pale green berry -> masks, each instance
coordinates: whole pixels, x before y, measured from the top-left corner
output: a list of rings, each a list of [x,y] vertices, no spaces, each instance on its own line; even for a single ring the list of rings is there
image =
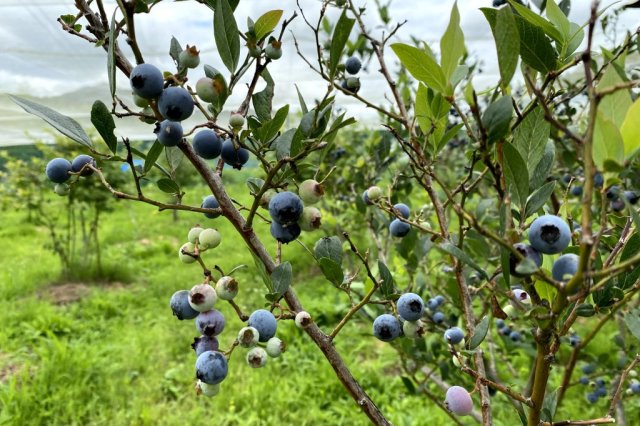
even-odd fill
[[[318,230],[321,226],[321,214],[320,210],[314,207],[304,207],[302,215],[298,222],[301,229],[308,232]]]
[[[254,58],[258,58],[260,57],[262,52],[261,48],[257,46],[252,46],[254,47],[248,47],[249,51],[249,55]]]
[[[135,105],[141,108],[144,108],[149,106],[149,100],[145,98],[139,96],[134,93],[132,93],[133,100]]]
[[[70,187],[68,184],[64,183],[59,183],[54,186],[54,191],[57,195],[61,196],[65,196],[69,194],[70,192]]]
[[[426,332],[426,330],[422,321],[419,320],[414,322],[410,321],[404,321],[403,326],[403,331],[406,337],[415,339],[423,337]]]
[[[267,352],[263,348],[259,347],[254,347],[247,353],[246,360],[249,366],[253,368],[260,368],[266,365],[268,357]]]
[[[198,238],[200,246],[203,250],[212,249],[217,247],[221,242],[221,236],[219,232],[215,229],[211,228],[207,228],[200,233]]]
[[[207,284],[200,284],[193,286],[189,293],[189,305],[195,310],[199,312],[206,312],[211,310],[215,304],[217,300],[217,293],[211,285]]]
[[[250,348],[256,346],[259,340],[259,333],[257,329],[253,327],[243,327],[239,332],[237,339],[241,347]]]
[[[305,311],[301,311],[296,314],[295,321],[296,326],[297,326],[302,329],[307,328],[312,323],[312,319],[309,313]]]
[[[462,367],[461,366],[461,364],[457,356],[453,356],[452,359],[453,364],[458,368]]]
[[[152,124],[156,123],[156,120],[154,112],[151,107],[147,106],[146,108],[145,106],[141,112],[144,116],[145,117],[139,117],[140,121],[141,121],[147,124]]]
[[[198,242],[198,238],[200,234],[203,230],[204,229],[198,226],[194,226],[196,227],[191,228],[188,234],[188,241],[193,244],[195,244]]]
[[[382,189],[376,186],[371,186],[367,191],[367,195],[370,201],[375,201],[379,199],[383,196],[383,192]]]
[[[303,202],[307,205],[314,204],[321,200],[324,194],[324,186],[315,180],[313,179],[309,179],[302,182],[299,187],[298,193]]]
[[[203,77],[197,81],[196,86],[196,92],[199,97],[204,101],[210,103],[217,102],[221,90],[218,86],[214,80],[207,77]]]
[[[187,48],[181,52],[180,52],[178,61],[181,67],[190,68],[195,68],[199,65],[200,61],[199,52],[195,46],[191,46],[187,45]]]
[[[217,281],[215,289],[217,294],[220,299],[227,300],[231,300],[237,295],[238,291],[238,286],[237,282],[233,277],[227,276],[223,276]]]
[[[181,246],[179,250],[179,259],[184,263],[188,264],[196,262],[196,257],[194,257],[188,254],[185,253],[188,253],[195,254],[195,245],[192,243],[188,242]]]
[[[276,337],[273,337],[267,341],[266,347],[266,351],[269,356],[273,358],[277,358],[284,352],[286,348],[286,344],[280,339]]]
[[[509,318],[516,318],[517,316],[517,311],[515,307],[511,305],[506,305],[503,309],[504,313],[506,313]]]
[[[272,60],[276,60],[280,58],[282,55],[281,43],[275,40],[267,44],[265,48],[265,53],[266,57]]]
[[[272,189],[268,189],[261,197],[260,202],[260,206],[263,208],[268,210],[270,200],[277,192]]]
[[[213,384],[215,385],[208,384],[199,380],[196,386],[197,388],[197,392],[203,395],[210,397],[216,396],[219,393],[220,389],[220,384]]]
[[[238,129],[243,127],[245,123],[245,119],[243,115],[241,114],[235,113],[231,113],[229,121],[229,125],[234,129]]]

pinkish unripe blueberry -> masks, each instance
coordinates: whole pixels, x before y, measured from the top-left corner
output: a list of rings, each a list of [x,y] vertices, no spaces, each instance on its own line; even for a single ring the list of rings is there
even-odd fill
[[[298,224],[302,230],[309,232],[319,229],[321,226],[321,214],[320,210],[314,207],[304,207],[303,210],[302,217],[299,219]]]
[[[208,311],[212,309],[217,299],[217,295],[214,289],[208,284],[199,284],[190,289],[189,299],[189,303],[191,307],[199,312],[204,312]]]
[[[298,193],[300,197],[305,204],[314,204],[321,200],[324,194],[324,186],[315,180],[313,179],[309,179],[302,182],[299,187]]]
[[[470,414],[473,410],[473,401],[468,391],[462,387],[458,386],[452,386],[447,391],[444,403],[448,410],[457,415],[463,416]]]
[[[223,276],[217,281],[215,289],[217,294],[220,299],[225,300],[231,300],[237,295],[238,291],[238,284],[236,280],[232,277],[228,276]]]

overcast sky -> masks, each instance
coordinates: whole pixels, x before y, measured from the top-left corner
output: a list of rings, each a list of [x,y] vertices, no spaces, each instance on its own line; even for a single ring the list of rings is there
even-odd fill
[[[88,116],[92,102],[98,98],[110,105],[106,69],[106,55],[104,50],[93,47],[87,42],[62,31],[56,21],[58,15],[74,13],[73,0],[0,0],[0,124],[4,130],[0,134],[0,146],[33,142],[34,136],[51,140],[45,123],[26,114],[8,99],[7,93],[36,97],[38,101],[75,118],[85,126],[90,127]],[[192,1],[175,3],[165,0],[149,14],[137,15],[137,35],[146,61],[168,70],[174,65],[167,53],[172,34],[183,44],[196,45],[201,51],[202,62],[227,71],[217,57],[212,34],[212,13],[204,6]],[[408,21],[398,34],[398,39],[408,41],[411,34],[424,39],[437,51],[439,39],[447,24],[453,0],[395,0],[390,9],[394,21]],[[484,73],[474,79],[474,85],[481,86],[495,83],[497,67],[491,32],[479,8],[490,6],[492,0],[458,0],[467,49],[484,63]],[[276,81],[276,104],[291,103],[297,107],[294,83],[298,85],[305,98],[310,100],[322,95],[326,86],[302,62],[295,53],[291,35],[287,34],[284,43],[284,56],[269,67]],[[237,12],[237,21],[241,30],[245,30],[247,15],[255,19],[268,9],[283,8],[288,18],[296,8],[295,0],[268,1],[242,0]],[[375,67],[361,75],[361,94],[375,103],[384,101],[385,92]],[[133,119],[118,122],[119,134],[134,138],[146,135],[152,130]],[[348,107],[348,111],[360,121],[372,121],[376,115],[347,97],[339,95],[339,103]],[[291,27],[305,52],[312,52],[314,47],[310,32],[299,17]],[[570,20],[583,24],[588,17],[590,0],[574,0]],[[634,30],[640,19],[640,10],[633,9],[623,15],[620,28]],[[301,4],[310,20],[316,15],[320,2],[316,0],[300,0]],[[239,86],[227,105],[228,109],[236,109],[245,92],[245,87]],[[130,93],[127,80],[119,78],[119,94],[127,100]],[[373,9],[366,16],[367,24],[373,28],[379,21]],[[200,68],[189,73],[191,81],[195,81],[204,74]],[[110,11],[115,7],[115,0],[104,0]],[[194,115],[189,123],[196,123],[199,118]],[[394,62],[391,52],[387,60]]]

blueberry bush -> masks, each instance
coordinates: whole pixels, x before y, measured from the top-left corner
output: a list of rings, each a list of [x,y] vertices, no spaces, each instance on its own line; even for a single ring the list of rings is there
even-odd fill
[[[347,366],[333,342],[350,323],[367,323],[368,337],[394,347],[406,392],[422,395],[458,425],[470,418],[483,424],[557,425],[623,423],[639,416],[637,369],[639,363],[640,217],[637,212],[640,133],[639,71],[633,61],[640,52],[639,30],[627,31],[621,43],[613,35],[596,47],[596,27],[609,34],[625,7],[607,9],[594,0],[586,23],[568,20],[571,1],[498,1],[482,9],[495,41],[499,72],[493,85],[480,89],[473,83],[483,64],[468,54],[456,3],[437,49],[403,31],[403,23],[393,23],[390,4],[361,5],[349,0],[323,0],[312,10],[299,8],[286,17],[283,10],[274,9],[241,25],[233,15],[239,0],[198,0],[212,11],[216,51],[226,71],[204,64],[197,48],[171,38],[166,41],[175,66],[167,71],[146,63],[136,37],[135,22],[140,13],[152,15],[156,0],[120,0],[112,16],[107,15],[102,1],[77,0],[74,13],[58,18],[63,30],[105,50],[112,106],[96,100],[90,117],[103,142],[94,143],[74,120],[28,99],[13,97],[14,101],[84,147],[85,156],[73,160],[52,157],[44,172],[58,194],[95,182],[114,197],[199,216],[199,224],[184,230],[185,242],[176,250],[180,262],[194,265],[194,285],[176,284],[175,293],[166,297],[177,320],[195,320],[195,384],[197,393],[215,397],[228,385],[229,361],[242,357],[251,368],[265,367],[270,358],[286,357],[286,344],[278,335],[280,328],[296,324],[322,353],[357,406],[377,426],[392,423]],[[295,291],[292,264],[282,249],[285,244],[300,244],[298,255],[311,257],[341,306],[339,318],[328,325],[321,312],[307,312]],[[327,90],[311,105],[298,89],[300,116],[289,105],[273,108],[277,78],[268,69],[285,54],[296,58]],[[238,282],[233,275],[243,265],[213,265],[210,255],[224,238],[244,243],[266,288],[265,303],[247,312],[236,302],[251,283]],[[184,160],[207,186],[200,205],[182,204],[185,187],[178,179],[172,158]],[[347,96],[378,112],[379,124],[371,132],[358,128],[339,102]],[[153,145],[147,149],[113,133],[119,120],[136,119],[148,123]],[[246,185],[252,201],[245,206],[226,191],[225,177],[247,167],[252,171]],[[301,18],[316,47],[311,55],[300,50],[295,32],[290,44],[282,42],[292,20]],[[362,74],[376,74],[385,85],[386,102],[376,104],[360,94]],[[598,418],[560,419],[564,405],[594,405]],[[128,163],[132,188],[116,184],[107,163]],[[246,327],[225,331],[226,319],[216,307],[226,302]],[[124,100],[115,93],[118,70],[130,79],[131,97]],[[150,181],[175,199],[169,203],[146,195]],[[324,233],[311,249],[299,236],[321,229]],[[227,220],[237,233],[221,235],[214,224]],[[364,15],[377,13],[380,26],[368,27]],[[233,91],[244,94],[239,106],[227,102]],[[269,229],[272,239],[259,239],[255,229]],[[182,122],[193,115],[200,123],[186,128]],[[205,77],[192,81],[193,69],[203,69]],[[592,343],[614,340],[604,351]],[[165,151],[169,165],[157,161]]]

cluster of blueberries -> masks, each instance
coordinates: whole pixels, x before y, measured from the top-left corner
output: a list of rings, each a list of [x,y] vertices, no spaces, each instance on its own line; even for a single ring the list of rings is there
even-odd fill
[[[350,75],[349,77],[345,75],[345,79],[341,82],[341,87],[346,90],[355,93],[357,93],[361,87],[359,78],[354,75],[358,74],[361,69],[362,65],[360,59],[354,56],[350,56],[344,64],[346,73]]]
[[[389,231],[392,236],[401,238],[406,236],[410,232],[411,228],[410,224],[398,218],[391,220],[389,227]],[[363,192],[362,197],[363,200],[366,205],[374,205],[375,201],[379,200],[383,195],[382,189],[376,186],[372,186]],[[405,203],[398,203],[393,206],[394,211],[396,215],[408,220],[410,216],[410,209]]]
[[[507,325],[504,320],[498,319],[496,322],[496,326],[500,335],[507,337],[511,340],[515,342],[519,341],[523,338],[520,332],[516,330],[513,330],[513,326]]]
[[[319,202],[322,198],[324,194],[324,188],[322,184],[313,179],[309,179],[304,181],[299,185],[298,194],[288,191],[267,194],[261,202],[268,205],[268,210],[272,221],[270,227],[271,235],[279,242],[286,244],[297,239],[302,230],[307,231],[313,231],[317,229],[321,226],[321,213],[319,209],[310,205]]]
[[[88,165],[95,167],[97,162],[90,155],[81,154],[76,157],[71,162],[64,158],[55,158],[49,161],[46,166],[45,171],[47,178],[55,184],[54,189],[55,193],[62,196],[67,195],[70,191],[70,186],[66,183],[71,177],[73,173],[84,177],[92,175],[93,171]]]
[[[640,194],[636,193],[635,191],[627,190],[622,191],[622,199],[621,196],[620,186],[614,185],[606,190],[605,195],[612,211],[619,212],[625,209],[625,203],[624,198],[630,204],[635,205],[640,199]],[[604,186],[604,176],[599,172],[594,175],[594,186],[599,189]],[[578,197],[582,196],[583,188],[580,184],[572,186],[570,191],[573,196]],[[566,185],[570,184],[574,178],[571,174],[565,173],[561,179],[562,183]]]
[[[175,146],[183,139],[184,131],[181,122],[191,116],[194,110],[195,104],[191,94],[185,88],[178,86],[170,86],[165,88],[165,82],[162,72],[153,65],[144,63],[136,66],[130,74],[130,83],[132,90],[135,104],[144,108],[149,108],[149,102],[155,99],[158,110],[165,119],[156,124],[155,132],[157,139],[162,145],[170,147]],[[240,169],[249,159],[249,151],[235,144],[232,138],[223,140],[217,133],[209,129],[199,131],[194,137],[192,144],[195,152],[202,158],[209,160],[215,159],[220,156],[226,164],[230,164],[233,168]],[[212,91],[217,90],[214,80],[207,78],[197,81],[196,92],[205,101],[214,101]],[[229,122],[234,131],[243,127],[245,121],[243,116],[239,114],[231,114]],[[149,109],[142,111],[152,115],[152,111]]]
[[[195,326],[201,336],[195,338],[192,345],[197,357],[195,368],[198,381],[197,391],[207,396],[215,396],[219,391],[220,383],[226,378],[228,371],[227,356],[220,351],[217,336],[223,332],[226,322],[222,313],[214,308],[217,299],[232,301],[238,293],[238,283],[232,276],[223,276],[215,283],[215,288],[207,282],[196,285],[190,290],[179,290],[172,295],[169,304],[174,315],[180,320],[195,319]],[[246,356],[247,363],[254,368],[264,367],[268,357],[279,357],[285,349],[285,343],[275,336],[277,328],[277,320],[270,311],[260,309],[253,312],[249,317],[247,326],[241,329],[237,338],[237,344],[250,349]],[[220,237],[217,231],[196,226],[189,231],[188,238],[195,248],[205,247],[210,248],[217,246],[220,242]],[[195,260],[194,256],[187,256],[190,258]],[[264,348],[258,345],[263,344]]]
[[[585,364],[581,370],[584,375],[579,379],[579,383],[592,388],[592,391],[586,394],[586,398],[589,403],[594,404],[601,398],[607,396],[606,382],[604,378],[598,377],[593,380],[588,377],[596,372],[596,366],[592,364]],[[628,395],[640,394],[640,383],[635,378],[630,384],[626,392]],[[633,376],[637,376],[637,372],[631,370],[630,375]]]

